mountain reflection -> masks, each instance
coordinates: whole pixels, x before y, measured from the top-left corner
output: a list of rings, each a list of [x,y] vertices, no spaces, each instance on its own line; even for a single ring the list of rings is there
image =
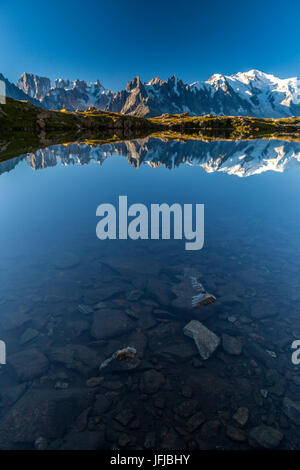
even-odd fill
[[[249,176],[262,173],[266,171],[273,171],[282,172],[290,166],[300,163],[300,143],[277,140],[222,141],[214,141],[210,142],[191,140],[186,142],[178,141],[164,141],[153,138],[147,138],[128,141],[98,145],[93,145],[74,143],[66,145],[55,145],[0,163],[0,174],[13,170],[20,161],[25,161],[35,170],[61,165],[89,164],[93,162],[104,164],[105,160],[116,155],[123,155],[131,165],[137,168],[145,164],[155,168],[162,166],[171,170],[185,164],[202,167],[206,172],[222,172],[241,177]]]

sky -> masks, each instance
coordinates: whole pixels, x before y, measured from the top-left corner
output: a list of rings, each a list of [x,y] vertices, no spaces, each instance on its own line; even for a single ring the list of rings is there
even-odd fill
[[[213,73],[231,74],[255,68],[285,78],[300,75],[300,39],[299,28],[300,6],[299,0],[284,1],[280,0],[214,0],[79,0],[53,0],[46,2],[39,0],[0,0],[0,27],[2,42],[0,49],[0,70],[10,81],[15,82],[24,71],[53,79],[58,78],[82,79],[92,81],[99,79],[104,86],[115,91],[124,88],[127,82],[138,74],[144,82],[156,76],[165,79],[174,74],[186,83],[208,79]]]

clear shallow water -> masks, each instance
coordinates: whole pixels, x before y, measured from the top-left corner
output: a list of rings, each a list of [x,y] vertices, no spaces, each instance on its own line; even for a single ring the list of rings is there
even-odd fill
[[[281,432],[279,448],[300,448],[297,411],[287,411],[284,399],[300,400],[299,370],[291,361],[291,343],[300,337],[299,210],[300,144],[280,141],[212,142],[166,142],[150,139],[93,147],[85,145],[54,146],[0,164],[0,278],[1,292],[0,307],[1,339],[7,343],[8,364],[0,369],[1,390],[0,443],[5,448],[28,448],[40,445],[50,448],[172,448],[249,448],[258,437],[257,426],[265,425]],[[128,203],[205,203],[205,246],[198,252],[185,252],[184,241],[101,241],[96,238],[96,207],[105,201],[117,205],[119,195],[128,195]],[[195,267],[205,287],[218,298],[216,302],[195,312],[188,309],[179,312],[172,307],[173,287],[186,267]],[[221,338],[225,334],[238,339],[243,351],[233,356],[223,344],[207,361],[202,361],[192,340],[183,335],[182,328],[192,318],[200,320]],[[116,361],[99,372],[98,366],[115,351],[128,345],[136,346],[139,361],[130,370]],[[243,426],[232,417],[239,407],[247,408],[250,417]],[[83,314],[77,305],[86,305],[89,313]]]

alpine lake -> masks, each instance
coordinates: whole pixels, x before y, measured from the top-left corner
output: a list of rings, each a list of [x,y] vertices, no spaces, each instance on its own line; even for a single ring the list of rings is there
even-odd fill
[[[168,140],[147,137],[139,139],[100,144],[74,143],[53,145],[0,162],[0,339],[6,344],[6,362],[0,369],[0,449],[150,449],[173,450],[209,449],[300,448],[300,368],[292,358],[294,341],[300,340],[300,142],[273,139],[239,140]],[[120,195],[127,195],[128,204],[140,203],[149,208],[151,204],[204,204],[204,244],[201,250],[185,250],[185,239],[129,239],[100,240],[96,235],[98,204],[107,203],[117,206]],[[188,269],[193,269],[205,289],[216,297],[216,301],[200,308],[176,308],[174,288]],[[216,350],[206,359],[202,358],[193,338],[185,335],[183,329],[192,320],[199,321],[220,340]],[[135,350],[134,357],[116,357],[116,352],[129,347]]]

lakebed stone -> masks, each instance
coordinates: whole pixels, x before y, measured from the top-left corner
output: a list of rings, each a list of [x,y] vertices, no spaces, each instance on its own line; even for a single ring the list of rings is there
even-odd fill
[[[110,284],[104,284],[96,288],[90,289],[85,293],[84,298],[85,305],[94,305],[100,302],[108,299],[118,294],[121,294],[128,291],[129,285],[122,282]]]
[[[64,441],[60,449],[63,450],[92,450],[103,449],[105,441],[104,436],[104,431],[85,431],[79,433],[75,431],[71,431],[64,439]]]
[[[248,408],[244,407],[239,407],[235,413],[234,412],[233,418],[239,425],[243,426],[247,423],[249,416],[249,412]]]
[[[141,382],[140,387],[142,392],[148,394],[153,394],[157,392],[164,384],[165,382],[165,378],[163,374],[153,369],[148,371],[144,372]]]
[[[287,417],[297,425],[300,425],[300,402],[296,402],[287,397],[284,397],[283,402],[283,411]]]
[[[200,411],[199,411],[189,418],[186,424],[188,432],[192,433],[193,432],[197,429],[205,422],[205,418],[202,412]]]
[[[240,339],[234,337],[227,334],[222,334],[222,345],[225,352],[231,355],[240,355],[242,352],[242,343]]]
[[[29,328],[25,330],[25,331],[22,335],[20,339],[20,343],[23,344],[25,344],[31,341],[36,338],[39,334],[40,333],[36,330],[32,328]]]
[[[174,296],[171,290],[171,286],[166,282],[159,279],[150,279],[147,285],[147,289],[148,293],[152,296],[158,301],[160,305],[167,306],[170,304],[173,297]]]
[[[45,355],[37,349],[33,348],[27,350],[16,353],[8,357],[8,364],[10,364],[14,370],[16,374],[21,381],[28,381],[40,376],[42,374],[48,369],[49,362]]]
[[[0,423],[0,449],[10,443],[34,443],[36,439],[42,436],[47,439],[56,439],[61,437],[64,433],[66,429],[87,405],[89,399],[87,394],[78,389],[58,390],[36,390],[32,389],[27,391],[8,412],[2,419]]]
[[[214,333],[197,320],[192,320],[184,327],[183,331],[185,335],[190,337],[194,339],[197,348],[202,359],[206,360],[210,357],[220,344],[220,338]]]
[[[77,344],[69,344],[65,346],[53,348],[49,351],[48,355],[49,359],[53,362],[57,362],[65,365],[66,368],[74,370],[84,375],[88,376],[94,371],[96,371],[101,360],[97,352],[90,348],[86,346]]]
[[[120,336],[131,331],[134,327],[134,323],[130,320],[126,314],[119,310],[107,309],[102,309],[95,312],[94,317],[93,324],[91,330],[91,334],[94,338],[99,339],[105,339]]]
[[[272,449],[277,448],[283,438],[283,434],[277,429],[269,426],[264,425],[260,425],[251,429],[249,435],[249,444],[255,447],[257,446],[268,449]]]
[[[230,425],[229,424],[226,428],[226,435],[232,440],[238,442],[243,442],[247,440],[245,433],[240,429],[234,426]]]
[[[73,268],[79,264],[80,262],[80,258],[74,253],[69,252],[65,252],[55,260],[54,261],[54,266],[58,269],[68,269]]]

